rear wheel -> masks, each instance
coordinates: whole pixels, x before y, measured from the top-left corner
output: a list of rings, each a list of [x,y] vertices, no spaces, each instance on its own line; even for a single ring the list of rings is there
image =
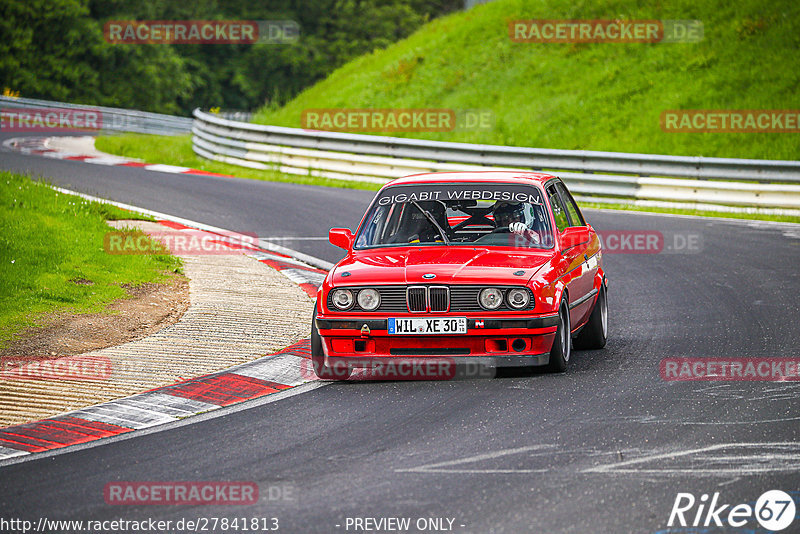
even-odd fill
[[[604,285],[601,285],[593,310],[588,321],[574,341],[575,348],[584,349],[601,349],[606,345],[608,316],[606,290]]]
[[[563,298],[559,307],[559,323],[550,353],[548,368],[551,372],[565,372],[571,354],[571,327],[570,322],[569,309],[566,298]]]
[[[311,345],[312,361],[315,373],[320,379],[331,380],[346,380],[351,375],[351,370],[347,364],[343,362],[329,367],[325,362],[325,357],[322,345],[322,340],[316,326],[316,311],[312,320]]]

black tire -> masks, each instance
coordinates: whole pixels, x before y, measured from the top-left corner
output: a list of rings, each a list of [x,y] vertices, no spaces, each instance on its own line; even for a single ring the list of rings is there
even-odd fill
[[[566,368],[571,355],[572,342],[570,324],[569,308],[566,298],[562,298],[559,308],[559,323],[551,350],[549,359],[548,370],[552,372],[564,372]]]
[[[574,347],[579,349],[590,350],[602,349],[606,345],[607,337],[608,311],[605,284],[601,286],[590,317],[588,321],[574,341]]]
[[[311,341],[312,362],[315,373],[320,379],[331,380],[346,380],[350,375],[352,371],[346,363],[335,365],[333,367],[326,365],[324,353],[322,346],[322,341],[316,326],[316,311],[312,320]]]

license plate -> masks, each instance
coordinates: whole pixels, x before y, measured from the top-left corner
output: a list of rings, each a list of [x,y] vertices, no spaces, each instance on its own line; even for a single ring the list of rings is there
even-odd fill
[[[388,333],[391,334],[467,334],[467,317],[431,317],[429,318],[388,318]]]

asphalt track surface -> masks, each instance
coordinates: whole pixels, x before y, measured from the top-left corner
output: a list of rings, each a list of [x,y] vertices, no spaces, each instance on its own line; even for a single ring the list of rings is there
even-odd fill
[[[506,373],[495,379],[440,382],[336,382],[273,403],[253,403],[157,431],[0,468],[0,517],[31,519],[171,519],[207,517],[278,517],[281,532],[358,532],[347,525],[347,517],[394,517],[454,519],[452,532],[664,532],[677,492],[719,494],[719,503],[753,503],[765,490],[780,489],[795,494],[800,487],[800,397],[797,382],[668,382],[660,379],[659,362],[666,357],[797,357],[800,309],[800,226],[590,211],[586,217],[599,230],[649,230],[699,236],[699,249],[692,253],[606,254],[605,265],[609,280],[610,338],[605,350],[574,353],[567,373],[560,375]],[[46,175],[57,185],[233,230],[276,236],[323,237],[330,226],[355,226],[373,193],[286,184],[165,174],[132,168],[108,167],[0,152],[0,168]],[[260,502],[251,506],[111,506],[104,503],[103,487],[111,481],[255,481],[261,489]],[[284,245],[333,262],[341,255],[323,240],[298,240]],[[268,500],[269,486],[291,487],[291,499]],[[745,528],[730,532],[764,531],[752,518]],[[800,531],[800,518],[785,532]],[[685,517],[693,521],[696,505]]]

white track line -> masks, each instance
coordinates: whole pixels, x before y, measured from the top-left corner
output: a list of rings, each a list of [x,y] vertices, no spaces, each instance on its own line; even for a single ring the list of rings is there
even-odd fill
[[[130,211],[151,216],[158,219],[167,220],[195,228],[229,236],[242,235],[228,230],[183,218],[124,203],[101,198],[63,188],[52,186],[54,190],[67,194],[78,196],[87,200],[108,204]],[[259,246],[268,250],[293,257],[308,265],[329,271],[333,267],[333,263],[272,243],[259,240]],[[284,258],[274,258],[280,261],[292,262]],[[250,239],[249,235],[244,237],[246,242]]]

